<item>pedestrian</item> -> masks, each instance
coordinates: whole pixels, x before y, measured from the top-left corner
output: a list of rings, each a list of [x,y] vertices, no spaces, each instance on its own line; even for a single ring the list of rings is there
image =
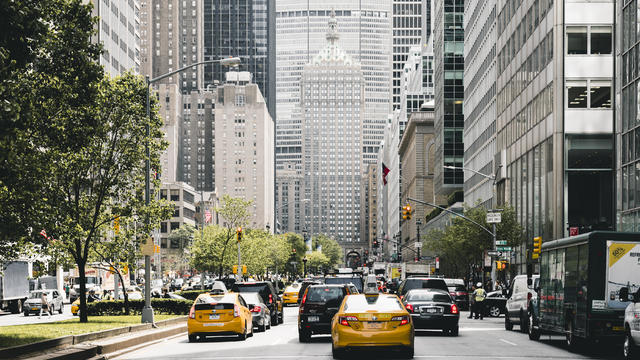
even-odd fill
[[[47,313],[49,317],[51,317],[51,313],[50,306],[48,301],[46,292],[42,291],[41,294],[41,305],[39,314],[38,318],[40,319],[44,311]]]
[[[482,284],[483,283],[479,282],[476,289],[473,293],[473,297],[475,301],[475,319],[478,319],[478,315],[480,318],[480,320],[483,320],[483,316],[485,311],[484,306],[484,301],[486,297],[486,293],[484,289],[482,288]]]
[[[471,288],[471,292],[469,308],[470,313],[468,317],[470,319],[474,318],[473,317],[474,312],[475,308],[475,299],[474,295],[476,287],[474,286],[476,285],[472,285]]]

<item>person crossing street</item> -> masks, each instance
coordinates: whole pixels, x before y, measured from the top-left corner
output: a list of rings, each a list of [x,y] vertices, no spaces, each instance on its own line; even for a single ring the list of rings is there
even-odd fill
[[[478,282],[475,290],[474,291],[472,296],[474,301],[474,307],[475,319],[478,319],[478,315],[481,321],[483,317],[485,311],[484,306],[484,301],[486,297],[486,292],[483,288],[481,282]]]

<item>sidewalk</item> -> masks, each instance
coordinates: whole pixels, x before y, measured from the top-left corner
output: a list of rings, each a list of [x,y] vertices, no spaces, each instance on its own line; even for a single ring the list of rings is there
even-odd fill
[[[0,351],[0,359],[35,359],[39,360],[64,359],[87,359],[97,356],[103,358],[107,354],[124,350],[141,344],[166,338],[187,331],[186,321],[187,316],[168,320],[159,321],[154,329],[151,324],[142,324],[80,335],[68,336],[27,345],[4,349]]]

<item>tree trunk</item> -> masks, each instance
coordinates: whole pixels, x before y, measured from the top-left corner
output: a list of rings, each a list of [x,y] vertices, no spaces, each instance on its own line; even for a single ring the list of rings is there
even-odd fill
[[[81,323],[88,323],[87,310],[87,297],[86,284],[85,265],[85,261],[76,261],[78,266],[79,278],[80,286],[79,288],[80,292],[79,296],[80,302],[80,312],[79,317]]]
[[[223,276],[223,266],[226,249],[228,245],[229,238],[227,238],[227,240],[225,243],[220,260],[219,273],[219,278],[222,278]]]
[[[124,299],[125,315],[129,315],[130,313],[130,308],[128,300],[128,295],[126,291],[126,287],[124,281],[124,280],[119,270],[116,269],[116,272],[120,280],[122,287],[122,288]],[[117,300],[119,299],[115,299],[113,300]]]

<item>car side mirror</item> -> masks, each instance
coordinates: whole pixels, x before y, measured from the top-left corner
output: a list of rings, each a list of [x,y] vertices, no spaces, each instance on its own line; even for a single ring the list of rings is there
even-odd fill
[[[621,287],[619,291],[619,299],[621,302],[625,302],[630,301],[629,296],[629,288],[625,287]],[[633,298],[633,295],[630,297]],[[632,299],[631,301],[633,301]]]

